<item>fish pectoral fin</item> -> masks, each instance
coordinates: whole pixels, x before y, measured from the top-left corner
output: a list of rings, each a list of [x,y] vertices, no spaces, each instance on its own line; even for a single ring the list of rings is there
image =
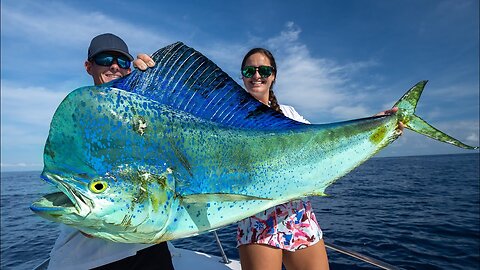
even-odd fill
[[[305,197],[314,196],[328,197],[331,196],[323,192],[311,192],[313,193],[309,193],[305,195]]]
[[[194,194],[182,196],[182,201],[186,203],[205,203],[214,201],[221,202],[237,201],[258,200],[273,200],[270,198],[265,198],[254,196],[238,194],[215,193],[208,193],[204,194]]]

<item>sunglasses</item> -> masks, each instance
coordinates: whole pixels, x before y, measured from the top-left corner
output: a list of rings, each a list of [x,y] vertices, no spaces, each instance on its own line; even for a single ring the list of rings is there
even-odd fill
[[[120,68],[127,69],[130,67],[131,63],[127,57],[125,56],[116,56],[109,54],[101,53],[93,57],[94,62],[98,65],[103,66],[111,66],[115,60]]]
[[[263,78],[265,78],[270,77],[274,70],[274,68],[270,66],[265,66],[263,65],[261,66],[256,67],[252,66],[245,66],[242,70],[242,74],[244,77],[249,78],[253,77],[257,70],[258,70],[259,75]]]

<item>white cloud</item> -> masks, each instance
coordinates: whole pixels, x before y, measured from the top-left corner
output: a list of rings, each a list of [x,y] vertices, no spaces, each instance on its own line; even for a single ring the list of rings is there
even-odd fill
[[[36,170],[42,170],[40,169],[44,166],[43,165],[42,163],[28,163],[20,162],[18,163],[1,163],[0,166],[2,172],[5,171],[17,171]]]
[[[370,114],[370,110],[361,105],[356,105],[358,106],[336,106],[331,109],[331,112],[337,116],[342,119],[348,120],[349,119],[354,119],[369,116]]]
[[[28,40],[33,43],[50,43],[55,44],[55,47],[64,46],[82,47],[86,50],[86,46],[93,36],[105,32],[101,29],[108,29],[112,32],[129,40],[128,44],[133,44],[138,45],[145,41],[157,43],[163,41],[164,39],[140,28],[126,21],[121,20],[119,16],[111,17],[100,12],[80,11],[61,2],[51,2],[24,1],[16,5],[2,5],[2,35],[17,37],[21,37]],[[23,7],[27,4],[28,8]]]
[[[26,167],[32,167],[31,164],[38,164],[42,159],[43,146],[48,135],[49,125],[54,112],[58,105],[67,93],[39,87],[18,87],[10,83],[7,83],[2,80],[1,105],[1,145],[2,161],[6,163],[1,167],[18,167],[18,164],[30,164]]]
[[[25,163],[22,162],[13,164],[7,163],[1,163],[1,167],[25,167],[28,165]]]
[[[43,164],[39,163],[29,163],[29,164],[22,162],[18,162],[20,163],[1,163],[1,167],[4,168],[19,168],[38,167],[43,166]]]
[[[273,48],[290,47],[293,43],[297,43],[301,30],[294,22],[289,21],[285,25],[285,30],[281,31],[280,35],[278,36],[273,37],[267,40],[267,44]]]
[[[443,131],[461,141],[465,143],[470,144],[473,146],[479,146],[480,123],[478,120],[474,121],[464,120],[455,120],[453,121],[443,122],[438,125],[438,128]]]
[[[479,134],[477,131],[476,133],[472,133],[466,136],[466,142],[468,143],[472,143],[472,145],[478,145],[479,141]]]
[[[32,126],[44,125],[44,124],[49,122],[57,106],[67,94],[69,92],[47,89],[43,87],[37,87],[33,86],[27,87],[18,87],[2,81],[1,105],[2,115],[2,125],[11,123]]]

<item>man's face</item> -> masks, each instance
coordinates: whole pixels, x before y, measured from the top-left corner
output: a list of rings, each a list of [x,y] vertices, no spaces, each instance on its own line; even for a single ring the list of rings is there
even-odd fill
[[[93,78],[95,85],[106,83],[129,74],[131,71],[131,67],[123,68],[118,65],[118,61],[116,58],[111,65],[107,66],[99,65],[93,59],[85,62],[85,66],[86,70]],[[101,54],[105,54],[117,57],[117,56],[121,56],[123,55],[115,52],[105,52]]]

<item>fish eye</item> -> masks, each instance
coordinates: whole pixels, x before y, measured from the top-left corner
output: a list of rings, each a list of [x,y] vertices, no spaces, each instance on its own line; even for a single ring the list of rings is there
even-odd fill
[[[108,186],[108,184],[106,181],[100,180],[98,181],[93,181],[89,183],[89,187],[90,191],[94,192],[95,193],[100,193],[106,190]]]

